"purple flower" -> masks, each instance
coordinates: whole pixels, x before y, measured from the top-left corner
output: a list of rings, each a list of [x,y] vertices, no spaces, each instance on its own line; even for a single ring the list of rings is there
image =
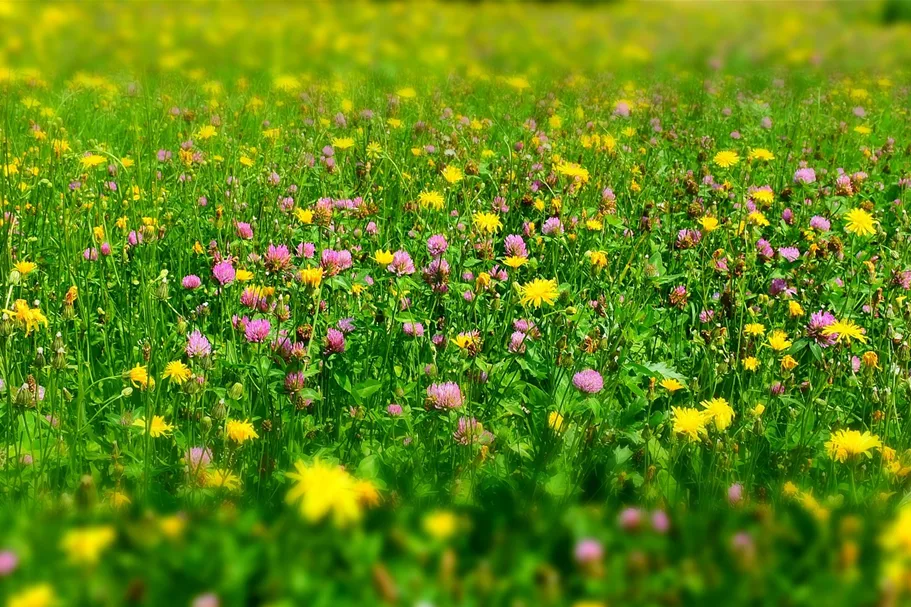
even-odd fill
[[[253,231],[251,226],[249,223],[241,222],[235,222],[235,229],[237,236],[244,240],[248,240],[253,238]]]
[[[458,421],[457,430],[453,433],[453,437],[459,444],[464,445],[476,444],[487,445],[493,441],[494,437],[491,433],[483,428],[483,425],[474,418],[461,417]]]
[[[813,339],[823,348],[830,346],[835,344],[838,338],[838,334],[823,335],[823,330],[837,321],[834,315],[826,311],[819,311],[812,314],[811,315],[807,328],[807,333],[809,337]]]
[[[811,168],[800,168],[795,172],[794,177],[794,183],[809,184],[815,183],[816,179],[816,175],[815,171]]]
[[[545,235],[549,235],[558,236],[562,234],[564,230],[563,225],[559,218],[555,217],[551,217],[545,221],[542,227],[542,233]]]
[[[260,319],[254,319],[247,322],[244,331],[245,339],[250,343],[263,343],[271,330],[271,323],[266,319],[258,318]]]
[[[192,474],[197,474],[211,463],[212,453],[210,449],[202,447],[192,447],[187,452],[185,456],[185,460],[188,470]]]
[[[18,568],[19,560],[18,555],[11,550],[0,551],[0,577],[5,577],[10,575]]]
[[[387,270],[399,276],[408,275],[415,273],[415,267],[409,254],[403,250],[398,250],[393,255],[393,261],[387,266]]]
[[[508,347],[508,351],[512,353],[521,354],[526,351],[526,346],[525,341],[527,334],[521,331],[516,331],[512,333]]]
[[[436,234],[427,239],[427,249],[431,256],[437,258],[442,256],[448,248],[448,243],[445,237],[441,234]]]
[[[337,329],[333,328],[328,328],[325,343],[325,354],[342,354],[345,350],[345,340],[344,333]]]
[[[666,513],[662,510],[657,510],[652,513],[651,520],[652,526],[655,531],[662,534],[666,533],[670,527],[670,520]]]
[[[831,225],[829,220],[821,216],[815,215],[817,216],[812,217],[809,223],[810,227],[817,230],[824,232],[829,231]]]
[[[464,401],[459,385],[454,382],[447,382],[443,383],[433,383],[426,389],[428,405],[436,409],[442,410],[459,408],[463,405]]]
[[[403,409],[401,405],[394,403],[387,405],[387,412],[390,416],[395,417],[400,417],[403,413]]]
[[[207,338],[198,330],[194,330],[189,336],[187,345],[185,351],[188,358],[203,358],[209,356],[211,353],[211,345]]]
[[[621,511],[618,518],[618,522],[621,528],[627,531],[633,531],[639,528],[643,521],[643,513],[639,508],[629,507]]]
[[[700,243],[702,236],[701,232],[699,230],[689,229],[681,229],[678,233],[676,243],[676,247],[679,249],[690,249],[696,246]]]
[[[199,277],[193,274],[185,276],[182,280],[182,285],[184,289],[193,290],[199,288],[201,285],[201,281]]]
[[[328,276],[334,276],[352,266],[352,257],[350,252],[346,250],[338,251],[330,249],[324,249],[321,254],[321,259],[320,264]]]
[[[796,261],[800,256],[800,250],[796,247],[791,246],[789,247],[783,247],[779,248],[778,252],[780,256],[790,262]]]
[[[528,254],[525,242],[521,236],[516,234],[512,234],[505,237],[504,248],[507,256],[511,256],[527,258]]]
[[[407,336],[412,337],[423,337],[425,332],[424,326],[421,323],[407,322],[403,324],[403,331]]]
[[[588,564],[599,561],[603,558],[604,552],[601,542],[593,538],[583,538],[576,543],[574,550],[574,557],[577,562],[581,564]]]
[[[592,369],[586,369],[575,374],[572,380],[573,384],[577,389],[586,394],[595,394],[599,392],[603,389],[603,379],[600,373]]]
[[[236,272],[231,262],[229,261],[222,261],[214,265],[212,272],[215,278],[222,286],[230,284],[235,280]]]
[[[270,244],[263,258],[265,266],[272,271],[278,271],[286,269],[291,265],[291,253],[286,245],[277,246]]]
[[[742,502],[743,498],[743,485],[740,483],[734,483],[729,487],[727,492],[728,500],[731,505],[737,505]]]
[[[302,371],[295,371],[287,374],[284,380],[284,387],[288,393],[294,394],[303,390],[306,384],[306,379]]]

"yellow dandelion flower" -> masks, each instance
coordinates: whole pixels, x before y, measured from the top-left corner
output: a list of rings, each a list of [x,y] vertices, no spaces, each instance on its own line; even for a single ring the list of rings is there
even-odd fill
[[[713,157],[713,163],[722,168],[729,168],[738,164],[740,160],[739,156],[736,152],[728,150],[720,151]]]
[[[481,232],[489,234],[493,234],[497,232],[501,229],[502,225],[501,221],[498,215],[494,213],[480,212],[476,212],[473,216],[473,222],[476,228]]]
[[[700,435],[706,433],[705,425],[706,419],[702,411],[692,407],[672,407],[673,432],[676,434],[685,436],[691,440],[698,440]]]
[[[701,405],[704,409],[703,414],[707,423],[710,420],[714,422],[716,428],[720,431],[726,430],[731,424],[736,414],[726,399],[718,397],[708,400],[701,401]]]
[[[61,547],[71,563],[79,565],[94,565],[99,561],[102,554],[116,540],[116,533],[113,527],[106,525],[72,529],[67,531],[61,542]]]
[[[138,418],[134,421],[133,426],[143,428],[143,429],[148,428],[148,433],[152,438],[156,438],[169,435],[173,431],[174,426],[166,422],[163,416],[155,415],[151,418],[151,422],[147,424],[146,420],[142,418]]]
[[[441,173],[444,179],[450,184],[455,184],[463,179],[463,173],[460,169],[456,167],[451,165],[447,165],[445,169]]]
[[[242,444],[248,441],[259,437],[252,424],[249,420],[242,421],[229,419],[226,424],[226,435],[228,439],[238,444]]]
[[[163,373],[163,377],[179,385],[181,385],[192,377],[192,372],[182,361],[176,360],[167,364]]]
[[[843,320],[831,324],[822,329],[823,336],[829,336],[836,335],[836,343],[845,342],[850,343],[853,338],[866,344],[867,340],[864,329],[850,320]]]
[[[295,472],[290,472],[285,475],[296,482],[286,495],[286,501],[290,504],[298,506],[301,516],[309,522],[317,522],[326,517],[331,517],[336,526],[343,527],[359,521],[362,517],[361,503],[359,499],[356,479],[340,466],[322,462],[317,459],[308,465],[301,461],[295,462]]]
[[[346,150],[353,147],[356,144],[352,138],[345,137],[347,138],[336,138],[332,139],[331,144],[334,149],[341,150]]]
[[[785,350],[791,347],[792,343],[788,338],[786,332],[779,330],[777,330],[772,332],[768,338],[768,343],[771,348],[776,351],[780,351]]]
[[[840,430],[830,436],[830,440],[825,443],[826,449],[829,456],[836,461],[843,463],[849,459],[853,459],[861,455],[869,457],[871,451],[882,446],[881,442],[878,436],[866,431],[862,433],[855,430]]]
[[[552,279],[536,279],[519,287],[520,301],[523,306],[532,305],[538,309],[544,302],[552,306],[559,294],[557,281]]]
[[[674,378],[665,378],[658,384],[662,387],[665,388],[668,392],[673,393],[677,391],[685,388],[684,384],[678,380]]]
[[[855,208],[848,212],[845,216],[847,222],[845,228],[847,232],[860,236],[867,236],[875,234],[875,228],[876,222],[868,212],[860,208]]]

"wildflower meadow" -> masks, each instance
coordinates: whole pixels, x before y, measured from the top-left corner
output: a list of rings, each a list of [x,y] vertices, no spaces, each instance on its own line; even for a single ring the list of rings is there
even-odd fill
[[[309,606],[903,605],[911,592],[911,231],[910,12],[902,2],[739,3],[135,3],[2,1],[0,16],[0,604],[15,607],[82,605]]]

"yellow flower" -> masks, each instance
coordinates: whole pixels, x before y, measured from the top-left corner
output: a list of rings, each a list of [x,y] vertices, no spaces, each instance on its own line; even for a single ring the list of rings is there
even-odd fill
[[[725,151],[720,151],[714,156],[713,161],[716,165],[722,168],[728,168],[734,166],[739,163],[740,157],[736,152],[727,150]]]
[[[31,273],[36,270],[37,264],[33,262],[27,261],[21,261],[14,264],[15,269],[18,271],[21,276],[25,276]]]
[[[509,256],[511,257],[506,257],[503,261],[504,264],[514,269],[518,268],[527,263],[528,259],[524,257],[516,256]]]
[[[705,216],[700,219],[700,224],[703,230],[707,233],[709,233],[717,229],[719,225],[719,221],[717,218],[710,216]]]
[[[323,276],[323,269],[320,267],[310,267],[299,270],[299,275],[301,282],[307,286],[314,288],[318,288],[321,283]]]
[[[476,212],[473,216],[473,222],[475,226],[479,231],[491,234],[497,233],[502,226],[502,224],[498,215],[494,213],[480,212]]]
[[[771,189],[761,188],[754,191],[751,196],[755,201],[769,205],[774,202],[774,192],[771,191]]]
[[[559,432],[563,431],[564,427],[564,419],[562,415],[556,411],[552,411],[548,417],[548,427],[555,432]]]
[[[861,359],[863,363],[866,367],[871,368],[880,369],[878,364],[879,360],[877,352],[872,351],[867,351],[862,355]]]
[[[744,333],[749,336],[759,336],[764,335],[765,331],[765,327],[761,324],[757,323],[749,323],[744,326]]]
[[[444,197],[439,193],[435,191],[423,191],[418,196],[418,201],[421,206],[425,208],[431,208],[438,211],[442,209],[444,205]]]
[[[29,304],[23,299],[16,299],[12,310],[3,310],[3,313],[8,314],[12,319],[25,327],[27,335],[42,324],[46,327],[48,326],[48,321],[39,308],[30,308]]]
[[[587,229],[590,231],[599,231],[603,230],[603,222],[597,219],[593,218],[594,219],[588,219],[585,224]]]
[[[373,257],[377,264],[383,266],[387,266],[393,262],[394,256],[391,251],[376,250]]]
[[[149,425],[148,423],[148,433],[152,438],[156,438],[170,434],[173,430],[174,426],[166,422],[162,416],[154,415]],[[133,426],[144,428],[147,428],[147,423],[143,418],[139,418],[134,421]]]
[[[789,308],[789,314],[792,318],[797,317],[804,316],[805,312],[800,303],[794,300],[789,300],[788,306]]]
[[[216,136],[217,132],[215,126],[211,125],[205,125],[196,131],[194,138],[202,140],[206,140]]]
[[[102,164],[106,161],[106,157],[95,154],[89,154],[91,155],[84,156],[79,159],[83,167],[87,169],[96,167]]]
[[[438,541],[445,541],[451,538],[458,531],[458,520],[453,512],[446,510],[440,510],[429,513],[425,516],[422,523],[422,527],[427,534]]]
[[[244,269],[238,269],[236,272],[235,279],[239,282],[246,282],[254,278],[254,272]]]
[[[313,212],[311,209],[307,209],[297,208],[294,213],[296,218],[303,224],[311,224],[313,220]]]
[[[860,208],[855,208],[848,212],[845,216],[847,222],[845,229],[850,233],[860,236],[867,236],[875,234],[875,224],[877,223],[868,212]]]
[[[116,540],[116,534],[114,528],[110,526],[97,526],[70,530],[64,535],[61,546],[71,563],[82,565],[93,565],[98,562],[102,553]]]
[[[553,305],[558,295],[558,284],[556,280],[550,279],[536,279],[519,287],[521,305],[525,306],[531,304],[538,309],[542,303]]]
[[[214,469],[204,472],[204,478],[205,486],[207,487],[224,489],[228,491],[237,491],[240,487],[240,478],[229,470],[223,469]]]
[[[825,336],[837,335],[836,343],[844,341],[850,343],[852,339],[857,339],[863,343],[867,343],[867,338],[864,333],[864,329],[850,320],[838,321],[829,325],[823,329],[822,334]]]
[[[757,403],[751,410],[752,415],[756,417],[760,417],[765,410],[765,405],[761,403]]]
[[[668,392],[673,393],[686,387],[678,380],[674,378],[666,378],[661,381],[659,385],[666,389]]]
[[[149,382],[149,377],[147,368],[138,364],[127,372],[127,376],[129,380],[134,386],[138,386],[144,388],[148,386]]]
[[[775,156],[772,152],[766,149],[762,148],[754,148],[749,151],[748,156],[748,160],[753,161],[751,160],[769,161],[774,160]]]
[[[177,360],[171,362],[166,365],[163,375],[164,378],[169,379],[173,382],[181,385],[192,377],[192,371],[181,361]]]
[[[830,440],[825,443],[827,452],[832,459],[842,463],[849,459],[852,459],[860,455],[865,455],[869,456],[870,451],[881,447],[881,442],[878,436],[871,434],[867,431],[862,433],[855,430],[840,430],[830,436]]]
[[[607,266],[608,261],[606,253],[602,251],[589,251],[587,254],[592,267],[599,270]]]
[[[749,220],[756,225],[764,227],[770,225],[769,221],[763,213],[758,211],[754,211],[747,216]]]
[[[792,370],[798,366],[798,362],[793,357],[789,355],[785,355],[781,361],[781,366],[783,370],[788,371]]]
[[[468,332],[466,333],[459,333],[456,337],[451,339],[451,342],[460,349],[464,350],[470,348],[476,350],[481,346],[481,338],[474,332]]]
[[[743,367],[748,371],[755,371],[759,366],[759,360],[756,358],[751,356],[743,359]]]
[[[869,126],[863,125],[858,125],[853,129],[856,133],[864,135],[869,134],[873,131],[872,130]]]
[[[345,137],[347,138],[334,138],[331,143],[332,147],[339,150],[345,150],[350,148],[355,145],[354,139]]]
[[[187,524],[187,517],[181,514],[176,514],[163,517],[159,520],[159,527],[163,535],[171,540],[176,539],[182,535]]]
[[[788,338],[786,332],[779,330],[777,330],[772,332],[768,339],[768,342],[771,348],[776,351],[781,351],[791,347],[792,343]]]
[[[560,174],[569,177],[573,179],[577,179],[583,183],[587,183],[590,178],[590,174],[588,170],[577,164],[565,161],[562,161],[556,167],[556,171]]]
[[[254,166],[255,162],[255,160],[245,155],[243,155],[239,158],[239,162],[244,166],[249,168],[250,167]]]
[[[727,400],[723,398],[714,398],[700,403],[705,410],[703,413],[706,422],[712,420],[719,431],[724,431],[730,426],[735,415]]]
[[[326,463],[316,459],[308,465],[301,461],[295,463],[295,472],[290,472],[285,475],[296,482],[285,496],[288,503],[298,505],[301,516],[310,522],[317,522],[330,515],[336,526],[343,527],[359,521],[362,516],[361,504],[358,499],[358,495],[356,479],[340,466]]]
[[[786,481],[782,488],[782,492],[785,497],[791,498],[797,496],[800,492],[798,487],[791,481]]]
[[[698,440],[700,434],[706,434],[705,424],[706,418],[702,411],[692,407],[672,407],[673,430],[676,434],[685,436],[692,440]]]
[[[11,594],[7,602],[7,607],[51,607],[59,604],[55,593],[52,587],[48,584],[37,584],[29,587],[15,594]]]
[[[128,495],[127,495],[121,491],[114,490],[109,493],[108,500],[113,510],[118,510],[132,503],[132,502]]]
[[[245,442],[259,437],[252,424],[249,420],[242,421],[229,419],[226,424],[226,434],[228,438],[236,443],[241,444]]]
[[[397,90],[396,93],[399,97],[406,99],[410,99],[416,97],[417,93],[413,87],[408,87]]]
[[[454,184],[462,180],[463,176],[462,171],[458,168],[451,165],[448,165],[441,173],[444,179],[450,184]]]

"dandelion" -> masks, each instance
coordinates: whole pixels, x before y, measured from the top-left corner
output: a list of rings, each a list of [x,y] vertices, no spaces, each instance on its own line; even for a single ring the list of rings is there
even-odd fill
[[[373,258],[377,264],[383,266],[387,266],[392,263],[394,257],[392,251],[377,250],[374,254]]]
[[[67,530],[61,542],[61,547],[72,564],[89,566],[97,564],[102,554],[116,540],[116,534],[113,527],[104,525]]]
[[[133,385],[144,388],[149,385],[149,375],[146,367],[136,364],[137,365],[127,372],[127,377]]]
[[[829,457],[836,461],[843,463],[848,460],[852,460],[862,455],[869,457],[871,451],[882,446],[879,436],[866,431],[862,433],[855,430],[839,430],[831,435],[829,440],[825,444]]]
[[[338,528],[348,526],[359,521],[363,515],[362,507],[359,499],[356,479],[341,467],[315,459],[308,465],[301,461],[295,463],[295,471],[286,473],[286,477],[295,482],[286,495],[286,500],[289,504],[297,506],[302,517],[312,523],[318,522],[328,516]]]
[[[703,415],[705,422],[713,421],[717,430],[724,431],[730,426],[735,415],[734,411],[730,406],[727,400],[723,398],[713,398],[713,399],[701,401],[701,405],[704,409]]]
[[[672,407],[673,430],[676,434],[685,436],[691,440],[698,440],[700,435],[706,432],[705,428],[706,418],[702,411],[692,407]]]
[[[53,607],[60,604],[56,595],[52,587],[48,584],[36,584],[28,587],[16,593],[10,594],[7,603],[7,607]]]
[[[850,320],[834,321],[823,328],[821,334],[825,337],[833,337],[836,343],[847,342],[849,345],[851,341],[855,339],[864,343],[868,342],[865,334],[865,330]]]
[[[539,309],[543,303],[553,305],[558,295],[558,286],[556,280],[548,279],[536,279],[519,287],[520,301],[523,306],[532,305]]]
[[[430,208],[437,211],[442,210],[445,203],[443,196],[439,192],[433,191],[423,191],[418,196],[418,202],[422,208]]]
[[[848,212],[845,217],[847,222],[845,228],[847,232],[860,236],[869,236],[875,234],[875,228],[876,222],[870,214],[864,210],[859,208],[855,208]]]
[[[455,184],[463,179],[463,175],[462,171],[458,168],[451,165],[447,165],[443,170],[441,174],[448,184]]]
[[[192,372],[184,363],[178,360],[179,361],[173,361],[167,364],[163,373],[163,377],[179,385],[181,385],[192,377]]]
[[[451,511],[445,510],[432,511],[423,517],[422,527],[427,535],[440,542],[444,542],[454,536],[458,529],[458,519]]]
[[[493,234],[499,231],[502,226],[502,224],[498,215],[493,213],[478,212],[473,215],[473,222],[476,228],[482,233]]]
[[[37,264],[33,262],[27,261],[19,261],[14,264],[14,267],[18,273],[22,276],[26,276],[34,272],[37,268]]]
[[[722,168],[729,168],[738,164],[740,160],[739,156],[736,152],[728,150],[717,152],[713,159],[714,164]]]
[[[777,330],[772,332],[768,338],[769,345],[773,350],[778,351],[786,350],[791,347],[792,343],[788,338],[786,332],[779,330]]]
[[[244,421],[229,419],[226,424],[225,429],[226,435],[228,439],[239,445],[259,437],[252,424],[248,419]]]
[[[17,299],[14,303],[12,309],[4,309],[2,312],[24,327],[28,336],[34,330],[40,327],[40,325],[48,326],[48,320],[38,307],[31,308],[25,299]]]
[[[153,438],[170,435],[174,428],[174,426],[166,422],[163,416],[154,415],[148,424],[143,418],[138,418],[134,421],[133,426],[145,429],[148,428],[148,434]]]
[[[674,378],[665,378],[658,384],[672,394],[677,391],[683,389],[685,386],[681,382]]]

